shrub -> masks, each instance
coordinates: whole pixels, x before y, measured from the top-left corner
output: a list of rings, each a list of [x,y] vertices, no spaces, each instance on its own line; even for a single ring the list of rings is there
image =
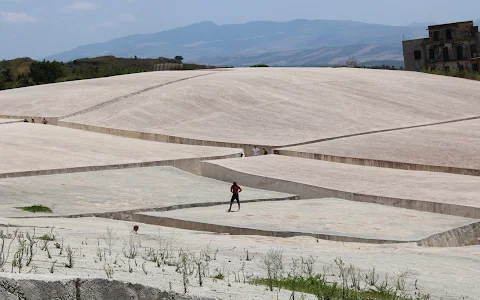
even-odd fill
[[[52,210],[48,207],[41,205],[31,205],[33,206],[20,207],[16,207],[17,209],[28,212],[37,213],[52,213]]]

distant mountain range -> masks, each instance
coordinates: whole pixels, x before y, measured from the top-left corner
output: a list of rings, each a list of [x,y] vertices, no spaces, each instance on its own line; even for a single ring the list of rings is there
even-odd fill
[[[377,61],[377,65],[386,64],[398,66],[403,65],[403,56],[401,46],[394,44],[389,45],[373,44],[357,44],[348,46],[326,47],[311,49],[268,52],[257,54],[244,54],[225,56],[218,56],[210,57],[206,56],[193,59],[194,62],[203,62],[204,64],[230,66],[246,66],[263,63],[272,66],[295,66],[302,67],[315,66],[338,65],[343,64],[349,57],[353,56],[361,63]]]
[[[422,38],[427,35],[426,26],[390,26],[349,21],[317,20],[295,20],[287,22],[251,22],[246,24],[220,25],[210,22],[203,22],[183,27],[151,34],[139,34],[83,46],[51,56],[45,59],[67,61],[79,58],[112,55],[119,57],[127,57],[154,58],[162,56],[169,57],[180,55],[190,62],[218,65],[244,66],[256,63],[266,63],[271,65],[298,66],[341,64],[350,56],[355,56],[359,61],[388,60],[399,61],[403,60],[401,44],[402,39]]]

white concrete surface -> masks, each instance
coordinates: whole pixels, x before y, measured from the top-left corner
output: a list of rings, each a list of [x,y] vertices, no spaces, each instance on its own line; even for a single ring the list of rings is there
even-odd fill
[[[35,214],[21,211],[15,208],[39,204],[52,208],[53,214],[46,215],[71,215],[157,208],[186,204],[217,202],[230,203],[230,183],[223,182],[187,173],[172,167],[146,167],[139,168],[41,176],[0,179],[0,216],[6,217],[39,216]],[[246,188],[242,194],[243,200],[286,198],[294,195]]]
[[[465,226],[480,221],[473,219],[435,214],[368,203],[361,203],[339,199],[329,198],[321,199],[252,203],[244,204],[240,211],[237,211],[237,206],[234,202],[232,213],[225,213],[225,206],[202,207],[162,212],[147,212],[139,214],[165,219],[173,219],[205,224],[227,226],[240,229],[238,234],[242,234],[242,229],[256,229],[268,232],[285,233],[289,232],[301,234],[325,235],[329,237],[350,237],[374,242],[378,241],[407,242],[418,241],[434,234]]]
[[[386,162],[398,162],[394,167],[413,168],[408,164],[414,164],[422,166],[435,166],[479,170],[480,174],[480,130],[480,120],[474,120],[396,131],[371,134],[286,148],[280,148],[281,154],[307,156],[305,157],[332,156],[332,160],[344,158],[355,158],[361,160],[370,160],[366,162],[357,162],[381,167]]]
[[[151,72],[110,77],[106,78],[83,80],[37,86],[1,91],[0,94],[0,115],[25,116],[59,117],[73,113],[110,100],[146,89],[154,86],[163,84],[190,77],[210,73],[203,71],[183,71],[181,72]]]
[[[24,220],[0,219],[0,224],[19,225],[22,232],[27,230],[32,234],[34,225],[37,237],[50,232],[52,226],[58,242],[64,239],[64,246],[70,246],[74,251],[75,266],[71,269],[62,266],[66,261],[66,254],[59,255],[60,250],[55,248],[54,242],[49,245],[52,259],[48,259],[45,251],[38,250],[34,260],[36,278],[61,278],[65,276],[97,277],[106,278],[104,268],[105,262],[99,260],[98,252],[106,252],[107,262],[112,264],[114,270],[113,279],[151,286],[170,291],[170,282],[174,292],[182,291],[181,274],[176,273],[174,267],[164,265],[160,268],[154,263],[147,261],[145,265],[147,276],[143,271],[141,266],[144,261],[141,257],[149,247],[159,250],[159,243],[170,242],[175,257],[179,249],[195,252],[197,257],[201,251],[209,250],[212,256],[218,248],[216,260],[210,261],[209,274],[213,277],[219,271],[225,275],[227,279],[215,281],[206,276],[204,287],[198,287],[198,281],[194,276],[190,276],[189,295],[212,296],[216,299],[244,300],[246,294],[255,299],[277,299],[277,294],[266,291],[265,287],[259,287],[235,282],[233,273],[241,273],[243,263],[246,277],[265,276],[265,271],[260,267],[262,259],[270,249],[282,249],[286,271],[290,270],[291,259],[312,256],[315,260],[314,271],[323,274],[326,267],[328,280],[338,280],[328,274],[339,274],[333,262],[339,256],[347,265],[352,264],[360,268],[363,273],[374,267],[382,280],[388,272],[390,281],[393,285],[395,275],[407,270],[411,274],[407,280],[407,289],[413,293],[415,280],[421,293],[432,295],[430,299],[456,300],[460,299],[475,300],[480,291],[476,278],[480,261],[480,246],[457,248],[428,248],[411,245],[378,245],[332,242],[303,237],[285,239],[272,237],[219,235],[140,224],[139,233],[134,238],[135,243],[142,243],[136,263],[131,259],[132,274],[128,272],[128,261],[121,251],[129,239],[129,232],[135,223],[93,218],[84,219],[32,219]],[[107,236],[107,226],[115,234],[111,257],[108,253],[107,245],[103,237]],[[11,256],[5,268],[9,273],[12,254],[17,248],[13,244]],[[282,291],[278,299],[289,299],[289,292]],[[50,275],[50,268],[55,259],[57,262],[54,273]],[[247,249],[254,260],[245,261]],[[25,273],[33,268],[27,267],[21,271]],[[118,253],[117,266],[113,263]],[[7,231],[12,232],[15,228],[10,227]]]
[[[300,196],[309,198],[332,197],[362,201],[375,202],[398,206],[405,204],[410,208],[468,217],[478,216],[478,208],[480,208],[480,178],[476,176],[470,176],[429,172],[415,172],[404,170],[370,167],[275,155],[267,156],[219,160],[202,163],[202,174],[220,180],[235,180],[240,184],[248,185],[254,187],[299,194]],[[436,210],[437,204],[446,204],[447,206],[438,205],[442,209]],[[403,200],[414,200],[418,201],[401,201]],[[323,193],[328,196],[319,195]]]
[[[357,133],[458,119],[480,115],[478,96],[480,92],[480,82],[419,73],[381,70],[313,68],[258,68],[254,69],[238,69],[197,78],[170,85],[132,97],[89,113],[69,118],[64,121],[111,128],[148,132],[201,140],[280,146]]]
[[[199,172],[200,161],[212,157],[234,157],[243,151],[236,149],[178,145],[137,140],[150,139],[179,143],[186,137],[191,143],[229,147],[236,144],[248,150],[251,144],[278,146],[361,133],[455,120],[480,116],[478,101],[480,82],[409,72],[345,69],[273,69],[241,69],[223,72],[208,71],[148,73],[49,85],[0,92],[0,116],[51,117],[54,125],[57,118],[75,114],[63,121],[78,123],[80,128],[118,134],[118,129],[130,130],[132,139],[38,124],[1,124],[0,129],[0,177],[9,174],[39,175],[44,171],[86,171],[82,173],[0,179],[0,216],[20,217],[33,215],[18,211],[13,207],[36,204],[51,206],[57,215],[120,211],[204,202],[228,202],[230,181],[236,180],[240,185],[280,191],[285,194],[247,189],[242,195],[244,200],[290,194],[312,195],[374,202],[442,213],[430,217],[418,212],[401,213],[398,209],[383,207],[368,209],[372,204],[357,203],[327,212],[307,207],[302,215],[294,204],[282,218],[256,209],[248,216],[249,203],[237,214],[256,226],[295,227],[311,230],[323,229],[310,222],[294,222],[288,217],[295,215],[332,220],[324,230],[349,235],[415,237],[463,224],[463,218],[453,218],[446,215],[480,216],[480,177],[368,167],[273,155],[253,158],[230,159],[204,163],[206,176],[228,181],[222,183],[192,176],[170,168],[140,168],[152,163],[171,162],[174,166]],[[243,272],[250,278],[266,275],[259,266],[267,250],[281,248],[287,265],[294,257],[316,257],[316,272],[334,269],[333,260],[338,257],[361,268],[363,272],[374,267],[383,279],[385,273],[396,274],[408,268],[413,274],[409,286],[411,293],[416,278],[421,291],[432,295],[431,299],[453,300],[478,298],[480,287],[477,281],[480,247],[436,248],[419,247],[414,244],[378,245],[325,241],[307,237],[283,238],[252,236],[235,236],[171,229],[143,224],[134,239],[140,250],[136,260],[129,260],[123,255],[133,223],[93,218],[64,219],[50,218],[9,219],[0,219],[0,230],[11,232],[15,227],[42,235],[55,226],[56,241],[74,249],[75,265],[73,269],[65,268],[66,256],[50,242],[51,260],[44,251],[37,250],[33,264],[21,271],[49,278],[80,277],[106,277],[105,266],[113,264],[115,279],[181,292],[181,277],[172,266],[159,266],[142,258],[150,248],[159,250],[166,240],[175,242],[174,257],[180,248],[198,253],[210,247],[213,253],[218,247],[218,258],[209,265],[210,274],[220,271],[226,275],[226,280],[216,282],[207,275],[204,287],[199,287],[194,276],[190,278],[190,293],[194,295],[239,300],[251,295],[256,299],[289,299],[289,292],[269,293],[264,288],[234,282],[234,277]],[[475,166],[474,150],[465,150],[469,145],[478,146],[476,128],[473,121],[412,130],[410,137],[416,141],[426,140],[413,151],[428,153],[409,155],[411,140],[406,136],[396,138],[391,131],[374,149],[386,158]],[[347,140],[341,147],[332,146],[332,153],[342,150],[344,154],[366,155],[372,152],[366,144],[353,150]],[[107,254],[105,238],[107,226],[117,233],[111,255]],[[222,213],[217,216],[207,209],[210,223],[227,221],[226,206],[222,206]],[[3,271],[11,272],[13,254],[18,248],[15,241]],[[112,171],[96,171],[104,167],[128,165],[135,168]],[[254,261],[245,261],[245,249],[254,254]],[[50,275],[51,264],[58,260],[54,275]],[[441,146],[437,145],[446,137],[453,141]],[[398,147],[401,151],[389,152],[388,147]],[[207,141],[225,142],[221,146]],[[210,74],[202,77],[189,78],[200,74]],[[440,237],[431,243],[442,242]]]
[[[8,124],[0,126],[0,135],[2,139],[0,143],[0,174],[7,173],[55,169],[65,169],[79,167],[101,166],[160,161],[181,160],[240,154],[242,151],[237,149],[206,147],[182,145],[144,141],[95,133],[40,124],[19,123],[17,124]]]

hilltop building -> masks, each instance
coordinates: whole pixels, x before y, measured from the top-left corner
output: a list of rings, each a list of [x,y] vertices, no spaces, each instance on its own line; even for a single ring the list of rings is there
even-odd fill
[[[154,71],[165,71],[178,70],[182,70],[184,69],[184,65],[179,63],[163,63],[159,64],[155,64],[154,67]]]
[[[431,70],[442,70],[446,71],[453,70],[463,70],[479,72],[480,56],[480,35],[478,26],[475,26],[473,21],[460,22],[438,25],[428,27],[429,37],[427,38],[403,41],[403,48],[405,69],[410,71]]]

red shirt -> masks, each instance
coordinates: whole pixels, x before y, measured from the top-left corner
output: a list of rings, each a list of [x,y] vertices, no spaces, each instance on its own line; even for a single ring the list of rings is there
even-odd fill
[[[241,191],[241,187],[237,185],[232,185],[231,187],[231,191],[234,193],[239,193],[237,192]]]

